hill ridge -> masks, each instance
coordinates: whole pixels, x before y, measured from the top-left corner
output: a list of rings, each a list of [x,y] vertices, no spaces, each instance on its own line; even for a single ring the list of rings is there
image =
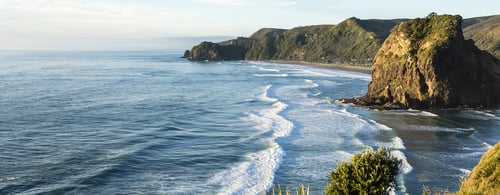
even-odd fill
[[[410,19],[361,19],[354,17],[350,17],[337,24],[324,24],[294,27],[290,29],[270,28],[261,28],[248,37],[241,37],[217,43],[203,42],[193,47],[186,55],[188,59],[197,61],[210,60],[267,60],[300,61],[316,63],[327,63],[361,65],[372,65],[375,55],[391,32],[392,27]],[[500,15],[464,19],[464,36],[468,39],[472,38],[480,49],[488,51],[496,57],[500,59]]]

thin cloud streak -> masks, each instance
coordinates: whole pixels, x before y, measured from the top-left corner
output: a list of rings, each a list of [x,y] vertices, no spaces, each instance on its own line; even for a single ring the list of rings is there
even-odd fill
[[[297,1],[289,1],[277,0],[279,1],[273,0],[195,0],[195,2],[205,4],[223,5],[226,6],[267,6],[272,5],[270,6],[284,7],[288,7],[297,5]]]

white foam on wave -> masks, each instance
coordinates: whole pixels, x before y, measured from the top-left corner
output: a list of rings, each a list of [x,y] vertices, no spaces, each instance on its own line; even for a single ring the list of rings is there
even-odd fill
[[[394,137],[392,140],[390,147],[396,149],[401,149],[399,150],[405,149],[406,149],[406,148],[403,141],[400,137]]]
[[[265,150],[255,153],[248,154],[246,157],[247,161],[241,163],[227,170],[218,173],[210,179],[210,183],[213,184],[221,185],[221,188],[217,194],[257,194],[270,188],[274,179],[274,174],[283,158],[284,152],[278,144],[273,144],[273,146]]]
[[[269,62],[267,61],[268,62],[264,61],[246,61],[247,63],[255,65],[267,65],[265,66],[274,65],[278,65],[278,63]]]
[[[390,142],[378,142],[373,145],[375,145],[392,149],[397,150],[402,150],[406,149],[406,148],[403,141],[400,137],[393,137]]]
[[[345,84],[341,83],[335,81],[325,80],[320,80],[322,81],[318,81],[323,85],[328,86],[338,86],[343,85]]]
[[[261,77],[288,77],[288,74],[287,73],[283,73],[281,74],[254,74],[254,76]]]
[[[462,133],[466,132],[475,131],[475,129],[471,127],[472,128],[450,128],[438,126],[434,126],[418,125],[409,125],[406,127],[410,130],[424,131],[439,132],[443,132],[458,133]]]
[[[310,94],[310,92],[308,89],[314,88],[316,86],[300,85],[293,85],[289,86],[285,86],[276,91],[279,95],[285,99],[293,99],[295,105],[296,104],[307,106],[314,106],[318,104],[323,104],[328,103],[328,99],[318,98],[314,98],[314,96]]]
[[[391,152],[391,156],[392,156],[400,160],[401,160],[402,164],[400,166],[400,170],[401,170],[400,174],[398,174],[396,181],[399,188],[399,190],[401,193],[402,194],[407,194],[406,190],[407,190],[404,180],[404,175],[410,173],[413,169],[413,167],[409,164],[405,155],[402,151],[398,150],[392,150]]]
[[[393,129],[383,124],[377,122],[373,120],[369,119],[368,122],[369,122],[377,128],[383,130],[393,130]]]
[[[286,109],[288,105],[280,101],[276,98],[269,97],[268,93],[272,89],[272,85],[267,85],[261,94],[257,95],[260,100],[266,102],[274,102],[271,106],[256,113],[250,113],[244,120],[252,121],[255,125],[254,128],[262,132],[272,132],[271,136],[264,139],[270,143],[270,147],[262,151],[246,154],[247,160],[239,163],[228,169],[214,175],[209,181],[209,183],[221,186],[219,194],[256,194],[265,191],[271,187],[274,179],[274,174],[282,160],[284,153],[281,147],[277,144],[275,140],[280,137],[288,136],[292,131],[294,126],[292,122],[279,115],[279,113]]]
[[[417,110],[413,109],[409,109],[404,111],[396,110],[388,111],[388,113],[393,114],[405,115],[418,116],[433,117],[437,117],[440,115],[426,111]]]
[[[263,92],[258,95],[259,100],[267,102],[274,102],[278,101],[278,99],[269,97],[268,95],[268,91],[271,89],[272,85],[266,85],[268,86],[264,87]]]
[[[337,70],[330,70],[326,69],[322,70],[312,70],[302,69],[293,73],[293,75],[298,76],[309,76],[330,77],[337,77],[354,78],[369,81],[371,80],[371,75],[362,73],[351,72],[347,71]]]
[[[277,72],[280,72],[280,70],[276,68],[265,68],[260,66],[252,65],[252,67],[259,69],[261,71]]]
[[[272,125],[272,123],[271,119],[263,117],[257,115],[252,113],[248,113],[247,116],[242,119],[243,120],[245,121],[249,121],[253,123],[253,128],[260,131],[268,131],[268,129],[270,129]]]
[[[398,159],[402,160],[401,169],[403,174],[406,174],[412,171],[413,169],[413,168],[408,162],[406,157],[404,153],[399,150],[392,150],[391,153],[392,156],[397,158]]]
[[[471,174],[471,170],[462,168],[458,168],[458,169],[463,175],[465,177]]]
[[[309,79],[304,79],[305,82],[311,84],[311,87],[309,88],[315,88],[319,86],[319,84],[318,84],[313,81]]]
[[[270,128],[274,131],[273,136],[278,137],[288,136],[291,132],[293,128],[293,124],[292,122],[287,120],[283,117],[277,114],[282,111],[288,107],[288,105],[281,102],[277,102],[273,104],[273,108],[267,113],[266,112],[264,116],[271,119],[273,122],[273,127]]]
[[[355,119],[360,122],[365,124],[369,123],[366,120],[362,119],[359,115],[352,113],[348,112],[346,108],[344,108],[338,111],[332,111],[333,113],[348,117],[354,119]]]
[[[463,111],[462,111],[460,116],[465,118],[483,120],[500,120],[500,117],[497,116],[491,113],[489,113],[485,111],[471,110],[473,111],[465,110]]]

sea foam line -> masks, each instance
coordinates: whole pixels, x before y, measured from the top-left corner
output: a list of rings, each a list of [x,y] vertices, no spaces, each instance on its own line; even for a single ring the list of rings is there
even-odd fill
[[[277,73],[275,74],[254,74],[254,76],[261,77],[288,77],[288,74],[286,73],[280,73],[282,74]]]
[[[209,183],[221,186],[218,194],[256,194],[268,190],[272,185],[274,179],[274,175],[280,164],[285,153],[281,147],[277,144],[275,140],[281,137],[288,136],[291,132],[294,126],[292,122],[279,115],[279,113],[286,109],[288,105],[275,98],[270,97],[268,93],[272,90],[272,85],[268,85],[263,88],[263,92],[257,96],[262,102],[273,102],[272,106],[262,110],[254,114],[249,114],[248,120],[254,121],[256,129],[265,132],[272,132],[272,136],[265,138],[269,143],[269,148],[255,153],[250,153],[246,155],[247,160],[239,163],[235,165],[231,168],[215,174],[209,181]]]

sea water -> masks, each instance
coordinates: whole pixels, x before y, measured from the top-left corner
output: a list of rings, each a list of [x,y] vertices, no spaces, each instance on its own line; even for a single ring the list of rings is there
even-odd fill
[[[294,188],[302,184],[309,185],[312,194],[322,194],[329,181],[328,174],[343,160],[368,147],[390,147],[392,154],[404,161],[397,183],[396,194],[421,194],[424,185],[431,189],[441,191],[457,191],[460,180],[468,174],[484,152],[500,139],[500,110],[424,110],[378,111],[339,102],[338,99],[365,95],[370,78],[368,74],[288,64],[242,61],[220,62],[192,62],[179,58],[183,52],[174,51],[93,52],[37,51],[1,51],[0,57],[0,194],[258,194],[277,184]]]

